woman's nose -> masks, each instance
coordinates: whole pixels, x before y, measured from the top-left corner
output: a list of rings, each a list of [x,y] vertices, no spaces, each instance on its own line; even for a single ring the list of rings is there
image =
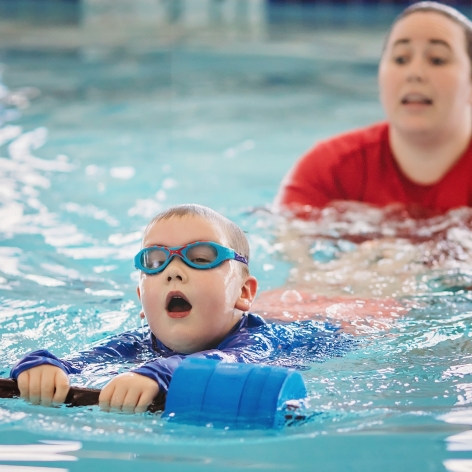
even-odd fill
[[[177,280],[183,283],[186,283],[188,279],[187,277],[185,264],[183,262],[179,257],[174,256],[173,258],[165,269],[164,275],[167,282],[171,282]]]
[[[411,61],[408,66],[407,73],[407,81],[412,82],[421,82],[425,80],[425,72],[424,67],[425,65],[423,59],[418,57]]]

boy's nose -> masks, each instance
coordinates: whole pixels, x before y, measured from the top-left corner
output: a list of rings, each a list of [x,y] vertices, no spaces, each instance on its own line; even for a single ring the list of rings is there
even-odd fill
[[[185,269],[185,265],[182,260],[178,257],[174,256],[165,270],[165,275],[167,282],[171,282],[174,280],[178,280],[183,283],[187,283],[187,277]]]

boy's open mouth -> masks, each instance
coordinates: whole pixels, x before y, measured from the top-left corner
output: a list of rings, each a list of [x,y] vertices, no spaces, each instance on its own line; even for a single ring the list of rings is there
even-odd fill
[[[187,300],[183,294],[170,293],[167,298],[166,303],[166,309],[169,315],[169,316],[179,318],[177,317],[182,317],[187,316],[192,308],[192,306],[188,300]]]

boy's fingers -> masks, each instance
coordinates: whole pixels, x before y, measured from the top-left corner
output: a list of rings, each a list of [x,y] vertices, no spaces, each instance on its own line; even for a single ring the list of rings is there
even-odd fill
[[[110,401],[112,394],[113,396],[114,387],[112,383],[108,383],[101,391],[99,397],[99,405],[100,409],[105,411],[109,411],[110,407]]]
[[[54,382],[55,378],[55,372],[51,372],[50,370],[42,370],[41,381],[40,399],[39,401],[41,405],[46,406],[50,406],[54,395],[55,386]]]
[[[127,413],[131,413],[135,412],[135,408],[137,407],[141,394],[142,393],[138,390],[129,389],[123,401],[121,409],[122,411]]]
[[[159,393],[159,385],[155,381],[148,382],[147,380],[141,391],[140,396],[135,408],[135,413],[142,413],[146,411],[148,406],[149,406]]]
[[[158,384],[137,374],[131,373],[122,374],[111,381],[103,388],[99,397],[99,404],[101,409],[107,411],[114,410],[129,413],[139,413],[144,412],[156,396],[159,390]]]
[[[29,399],[29,373],[28,371],[24,371],[18,376],[17,381],[17,385],[20,392],[20,398],[27,400]]]
[[[151,392],[147,390],[143,392],[142,393],[137,404],[135,408],[135,412],[138,413],[142,413],[146,411],[148,406],[151,404],[157,394],[158,393],[154,394],[154,392]]]
[[[55,390],[54,395],[52,399],[52,404],[59,404],[64,403],[68,393],[70,387],[68,377],[65,373],[61,371],[57,371],[55,378]]]
[[[115,388],[112,396],[110,400],[110,410],[116,410],[121,411],[126,397],[127,392],[127,388],[124,386],[119,385]]]
[[[42,369],[34,369],[29,370],[29,399],[28,397],[29,402],[35,405],[39,404],[41,399],[41,377]]]

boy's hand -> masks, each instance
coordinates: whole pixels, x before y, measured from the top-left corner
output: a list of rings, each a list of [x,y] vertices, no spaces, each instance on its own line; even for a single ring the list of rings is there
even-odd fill
[[[99,406],[103,411],[117,410],[129,413],[140,413],[144,412],[158,394],[159,388],[157,382],[145,376],[136,373],[128,372],[119,375],[109,382],[102,390],[99,397]]]
[[[29,369],[19,374],[17,381],[18,387],[20,391],[20,397],[30,402],[35,405],[51,406],[51,404],[57,404],[64,403],[69,389],[69,380],[67,375],[63,370],[58,367],[45,364]]]

